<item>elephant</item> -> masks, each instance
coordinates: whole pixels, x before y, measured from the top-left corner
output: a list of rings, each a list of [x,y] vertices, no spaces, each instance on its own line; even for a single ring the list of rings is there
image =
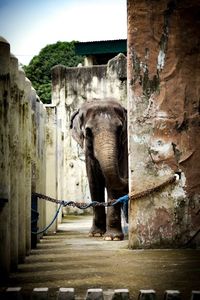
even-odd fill
[[[107,191],[108,202],[110,200],[117,199],[122,196],[128,194],[128,158],[127,135],[127,110],[114,99],[110,98],[104,99],[93,99],[84,103],[71,117],[71,121],[70,125],[72,136],[80,146],[84,149],[87,175],[89,184],[90,193],[92,201],[105,202],[105,188]],[[106,208],[102,206],[93,208],[93,221],[89,236],[104,236],[104,240],[123,240],[124,236],[121,223],[121,204]]]

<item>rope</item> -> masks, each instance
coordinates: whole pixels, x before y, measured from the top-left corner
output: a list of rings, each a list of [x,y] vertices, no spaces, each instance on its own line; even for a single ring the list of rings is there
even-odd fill
[[[112,200],[107,202],[101,202],[93,201],[88,204],[83,202],[76,202],[72,201],[58,200],[54,198],[47,196],[43,194],[37,193],[32,193],[33,196],[42,199],[58,204],[62,204],[65,208],[65,206],[69,206],[76,207],[80,209],[86,209],[90,207],[102,206],[106,207],[113,206],[119,203],[123,204],[122,203],[129,200],[129,196],[127,195],[121,197],[116,200]]]
[[[121,197],[116,200],[112,200],[107,202],[102,202],[92,201],[91,203],[87,204],[83,202],[66,201],[62,200],[58,200],[54,198],[38,193],[32,193],[32,196],[38,198],[46,200],[60,205],[53,219],[49,225],[44,229],[40,231],[36,232],[31,232],[34,234],[40,234],[46,232],[51,225],[53,224],[57,217],[62,206],[69,206],[76,207],[80,209],[86,209],[90,207],[94,207],[101,206],[108,207],[113,206],[117,204],[121,204],[122,206],[122,210],[124,214],[127,223],[128,221],[128,204],[129,198],[132,199],[141,198],[160,189],[161,189],[167,185],[176,181],[176,176],[173,175],[162,183],[140,192],[129,195],[125,195]]]
[[[102,206],[107,207],[112,206],[118,203],[124,203],[124,201],[128,201],[129,197],[131,200],[134,199],[141,198],[147,195],[157,191],[161,189],[167,185],[172,183],[176,181],[176,175],[174,175],[168,178],[163,182],[147,189],[143,191],[132,193],[129,195],[131,196],[127,195],[121,197],[116,200],[112,200],[107,202],[102,202],[92,201],[91,203],[87,204],[84,202],[76,202],[72,201],[58,200],[40,193],[32,193],[32,196],[52,202],[57,204],[61,204],[64,206],[69,206],[76,207],[82,209],[86,209],[90,207]]]
[[[166,186],[170,184],[175,182],[177,179],[177,175],[172,175],[172,176],[168,178],[163,182],[154,186],[151,187],[147,189],[136,193],[136,192],[131,194],[130,197],[131,200],[138,199],[148,195],[154,192],[156,192],[160,190]]]
[[[191,236],[193,237],[189,237],[191,238],[186,242],[185,242],[183,246],[185,249],[188,245],[189,247],[189,245],[195,238],[200,232],[200,228]]]
[[[53,219],[49,225],[45,228],[43,230],[39,231],[36,232],[32,231],[32,234],[41,234],[47,231],[48,229],[54,222],[56,220],[62,206],[71,206],[76,207],[80,209],[86,209],[90,207],[102,206],[106,207],[113,206],[120,203],[121,204],[126,203],[125,207],[127,208],[128,206],[128,202],[129,198],[128,195],[123,196],[111,202],[110,200],[108,203],[94,201],[88,204],[71,201],[58,200],[42,194],[37,193],[33,193],[33,196],[38,198],[47,200],[61,205],[59,207],[57,210]],[[124,207],[122,207],[126,220],[128,219],[128,209],[124,209]],[[38,219],[39,218],[32,220],[31,224],[32,223],[36,222]],[[38,212],[33,209],[31,209],[35,212]],[[39,212],[38,215],[37,217],[39,217]]]
[[[55,215],[52,221],[51,222],[47,227],[40,231],[34,232],[35,231],[30,232],[33,234],[37,234],[35,235],[41,234],[47,231],[49,228],[54,222],[56,220],[62,206],[62,202],[57,210]]]
[[[46,232],[48,229],[54,222],[56,220],[62,206],[69,206],[76,207],[80,209],[86,209],[90,207],[94,207],[101,206],[108,207],[113,206],[120,203],[122,206],[122,210],[124,214],[127,224],[128,222],[128,203],[129,199],[133,200],[134,199],[141,198],[150,194],[158,191],[167,185],[175,182],[177,178],[175,174],[162,183],[159,184],[144,191],[143,191],[129,195],[125,195],[121,197],[116,200],[113,200],[106,203],[107,202],[102,202],[92,201],[92,202],[88,204],[79,202],[70,201],[58,200],[40,193],[32,193],[32,196],[37,198],[44,199],[46,200],[60,205],[56,212],[54,217],[50,224],[47,227],[40,231],[36,232],[32,232],[32,234],[40,234]],[[186,247],[190,244],[195,237],[200,233],[200,227],[195,233],[183,246]],[[31,223],[35,222],[38,220],[39,214],[38,212],[32,209],[35,213],[38,213],[37,219],[34,219]],[[199,214],[200,210],[198,210],[195,214]]]

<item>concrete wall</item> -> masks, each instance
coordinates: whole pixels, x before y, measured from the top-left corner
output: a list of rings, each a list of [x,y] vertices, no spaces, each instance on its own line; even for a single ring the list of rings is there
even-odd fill
[[[0,248],[0,258],[2,267],[7,273],[9,269],[10,253],[10,204],[9,200],[10,190],[10,185],[9,152],[9,135],[8,122],[10,117],[9,110],[10,89],[9,70],[10,50],[8,45],[3,41],[0,41],[0,63],[1,67],[0,72],[0,109],[1,107],[0,116],[0,129],[1,145],[0,164],[1,168],[0,177],[0,198],[1,204],[0,211],[1,215],[0,222],[0,241],[1,239]]]
[[[64,147],[64,182],[63,197],[68,200],[89,202],[91,201],[89,193],[88,185],[85,168],[84,154],[82,150],[72,138],[69,128],[71,115],[75,110],[79,108],[82,103],[90,99],[95,98],[102,99],[108,97],[114,97],[126,107],[127,100],[126,77],[126,58],[123,54],[119,54],[106,65],[86,67],[68,68],[60,65],[56,66],[52,69],[52,105],[56,106],[57,114],[57,118],[60,122],[61,130],[63,131]],[[83,211],[77,209],[76,213],[82,213]],[[67,208],[67,212],[72,209]]]
[[[47,114],[46,115],[47,120],[46,125],[46,170],[49,170],[46,174],[46,189],[48,192],[48,196],[58,199],[63,199],[63,164],[64,166],[63,157],[63,150],[64,146],[63,133],[60,127],[60,122],[57,118],[57,110],[56,106],[52,105],[46,105],[46,110]],[[46,214],[46,223],[49,224],[53,218],[55,214],[55,210],[57,209],[57,205],[47,201],[46,208],[49,214]],[[59,218],[49,229],[49,231],[53,231],[55,232],[57,228],[57,223],[59,219],[61,222],[61,213]],[[54,207],[54,209],[51,208]]]
[[[26,77],[24,72],[19,68],[17,59],[11,55],[9,43],[2,38],[0,44],[0,58],[1,74],[0,79],[1,123],[1,148],[0,217],[0,235],[1,239],[0,250],[0,257],[1,275],[8,274],[10,269],[16,269],[18,264],[24,261],[26,255],[30,254],[31,246],[31,197],[34,192],[44,194],[59,199],[82,201],[86,202],[91,201],[88,186],[85,170],[84,154],[71,137],[69,130],[70,115],[87,99],[96,98],[115,97],[126,107],[126,59],[124,55],[119,55],[110,61],[107,66],[98,66],[74,68],[66,68],[62,66],[58,66],[53,69],[53,88],[52,105],[43,106],[30,82]],[[38,199],[38,209],[39,213],[38,230],[45,228],[54,217],[57,205]],[[61,213],[58,219],[47,231],[52,232],[56,231],[58,223],[61,219]],[[38,242],[43,234],[37,236]],[[76,209],[78,214],[83,211]]]
[[[30,82],[26,77],[24,72],[19,68],[17,59],[10,52],[10,44],[4,39],[0,37],[0,277],[6,277],[10,270],[15,270],[18,264],[24,261],[26,255],[30,254],[31,246],[31,197],[33,192],[51,195],[56,198],[62,196],[62,167],[63,163],[62,154],[62,133],[59,127],[47,115],[45,106],[41,102],[38,97]],[[38,226],[39,231],[49,224],[49,218],[55,213],[56,209],[55,205],[47,203],[43,200],[38,200],[39,219]],[[48,164],[52,156],[49,152],[48,143],[46,143],[46,135],[49,134],[49,127],[56,132],[56,137],[53,156],[56,156],[56,169],[51,170]],[[56,223],[49,230],[56,231]],[[51,181],[54,188],[54,193],[51,193]]]
[[[200,241],[199,229],[200,225],[199,211],[200,207],[200,187],[199,180],[200,176],[199,117],[199,105],[200,65],[199,61],[200,45],[199,21],[198,14],[200,10],[200,4],[195,1],[165,1],[153,2],[128,0],[128,99],[129,121],[129,149],[130,187],[131,200],[130,205],[129,245],[134,248],[159,247],[173,247],[199,245]],[[180,179],[173,183],[169,180],[177,171]],[[154,188],[163,185],[160,189],[155,191]],[[144,194],[143,198],[136,196]]]

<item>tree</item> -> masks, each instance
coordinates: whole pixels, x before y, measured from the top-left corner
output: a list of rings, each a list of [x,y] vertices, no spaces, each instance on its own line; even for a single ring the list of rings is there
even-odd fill
[[[64,42],[58,41],[57,43],[48,45],[43,48],[38,55],[33,57],[28,66],[24,66],[24,68],[26,75],[32,83],[33,87],[35,88],[40,99],[44,103],[50,103],[51,99],[51,68],[56,65],[60,64],[64,65],[68,67],[74,67],[83,62],[83,57],[75,54],[75,41],[69,42]]]

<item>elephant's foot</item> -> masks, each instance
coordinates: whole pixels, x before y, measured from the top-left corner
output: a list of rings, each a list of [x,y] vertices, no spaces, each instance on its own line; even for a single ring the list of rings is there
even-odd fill
[[[92,237],[102,237],[104,233],[98,232],[100,233],[96,232],[89,232],[89,235],[87,236]]]
[[[89,233],[89,237],[102,237],[104,235],[105,231],[105,229],[99,228],[96,226],[92,226],[92,228],[91,228]]]
[[[106,232],[104,236],[104,240],[109,241],[120,241],[124,239],[124,234],[120,231],[114,230],[110,230]]]

